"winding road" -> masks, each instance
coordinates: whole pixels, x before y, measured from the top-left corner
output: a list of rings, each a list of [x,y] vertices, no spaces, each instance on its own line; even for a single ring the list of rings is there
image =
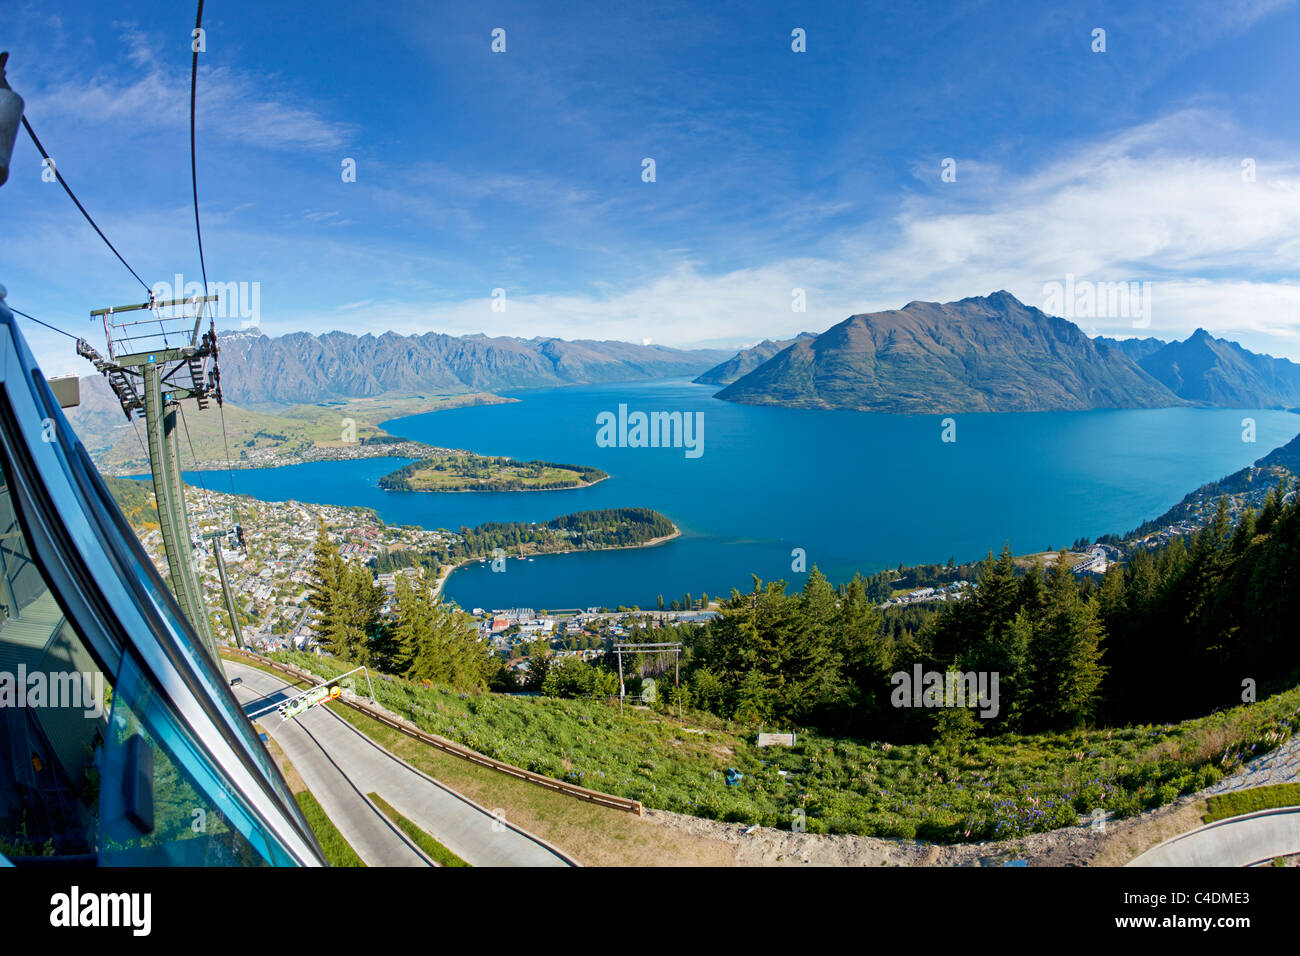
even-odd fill
[[[472,866],[572,866],[578,864],[555,848],[412,767],[371,740],[327,707],[317,706],[292,720],[284,721],[274,710],[257,718],[258,723],[275,739],[324,811],[368,866],[427,866],[433,864],[365,795],[372,792]],[[233,689],[247,713],[256,712],[297,692],[285,681],[261,670],[228,660],[224,663],[228,677],[242,680]]]
[[[1276,857],[1300,853],[1300,808],[1290,807],[1260,811],[1229,818],[1206,825],[1167,840],[1136,857],[1126,865],[1136,867],[1187,866],[1192,867],[1243,867],[1264,864]]]

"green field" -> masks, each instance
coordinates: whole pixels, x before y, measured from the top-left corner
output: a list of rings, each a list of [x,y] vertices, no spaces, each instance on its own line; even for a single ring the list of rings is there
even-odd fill
[[[584,487],[609,476],[596,468],[540,461],[519,462],[505,457],[495,457],[463,452],[453,452],[442,455],[421,459],[380,478],[379,485],[389,490],[434,492],[547,490]]]
[[[623,716],[602,702],[469,694],[394,679],[374,681],[379,703],[429,731],[506,762],[600,791],[641,800],[646,806],[721,820],[788,828],[802,822],[809,832],[831,832],[956,842],[1009,838],[1071,825],[1098,807],[1124,818],[1209,786],[1250,759],[1279,745],[1293,734],[1300,711],[1300,687],[1250,705],[1179,724],[979,738],[958,753],[935,746],[841,739],[800,731],[796,748],[756,748],[752,728],[693,713],[684,724],[651,711],[629,710]],[[274,656],[327,678],[349,668],[338,660],[302,654]],[[723,782],[727,767],[744,773],[737,787]]]
[[[487,393],[460,395],[402,396],[353,400],[335,403],[247,408],[226,402],[224,408],[225,430],[223,435],[221,411],[214,404],[202,411],[190,406],[184,410],[184,429],[181,434],[181,454],[187,469],[195,460],[209,464],[226,462],[228,442],[230,459],[237,463],[250,458],[267,464],[301,455],[309,449],[339,447],[391,437],[379,424],[392,418],[451,408],[505,401]],[[142,421],[138,415],[135,425],[128,424],[115,402],[107,407],[88,398],[84,407],[69,410],[70,423],[103,473],[123,474],[148,470]]]

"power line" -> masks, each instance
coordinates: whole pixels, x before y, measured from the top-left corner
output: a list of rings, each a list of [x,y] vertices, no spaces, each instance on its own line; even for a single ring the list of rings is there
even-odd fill
[[[47,323],[9,305],[9,310],[15,313],[49,329],[79,341],[80,337]]]
[[[147,448],[139,431],[137,418],[131,417],[129,420],[138,443],[144,456],[144,464],[149,465],[149,457]]]
[[[189,447],[196,474],[201,490],[207,491],[202,478],[202,472],[199,466],[200,462],[195,449],[190,433],[184,411],[183,403],[178,403],[177,407]]]
[[[146,291],[151,292],[150,288],[138,274],[126,261],[96,223],[73,192],[54,162],[44,148],[27,119],[24,115],[22,123],[32,141],[53,172],[57,180],[91,226],[119,260],[131,273]]]

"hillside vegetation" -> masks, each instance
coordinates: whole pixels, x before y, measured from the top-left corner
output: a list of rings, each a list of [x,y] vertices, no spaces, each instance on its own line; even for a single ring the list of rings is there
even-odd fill
[[[466,693],[451,686],[386,677],[373,681],[379,704],[425,729],[497,759],[597,790],[642,801],[647,806],[716,819],[791,828],[802,812],[808,830],[956,842],[1011,837],[1073,824],[1098,807],[1122,818],[1212,784],[1247,760],[1279,745],[1293,734],[1300,711],[1300,689],[1187,723],[981,738],[965,748],[841,739],[800,731],[795,748],[757,748],[751,728],[696,712],[682,725],[664,714],[630,709],[623,714],[603,701]],[[272,656],[328,679],[353,666],[338,658],[284,652]],[[727,767],[743,773],[737,786],[725,783]]]

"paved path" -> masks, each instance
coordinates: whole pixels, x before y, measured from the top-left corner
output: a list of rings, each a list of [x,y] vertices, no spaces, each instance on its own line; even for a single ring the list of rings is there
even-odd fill
[[[1130,861],[1127,866],[1245,866],[1300,852],[1300,808],[1282,808],[1232,818],[1203,826],[1167,840]],[[1250,761],[1240,770],[1197,794],[1201,797],[1284,783],[1300,783],[1300,736],[1296,736],[1272,751]]]
[[[1140,855],[1125,865],[1137,867],[1183,866],[1192,867],[1243,867],[1269,862],[1275,857],[1300,853],[1300,808],[1280,808],[1238,816],[1206,825],[1166,841]]]
[[[410,842],[364,795],[374,792],[458,856],[475,866],[568,866],[574,863],[556,850],[400,760],[325,707],[315,707],[291,721],[282,721],[274,711],[257,719],[281,747],[331,819],[368,865],[398,866],[429,865]],[[229,660],[225,665],[229,677],[243,679],[234,689],[247,710],[254,712],[295,692],[282,678]]]

